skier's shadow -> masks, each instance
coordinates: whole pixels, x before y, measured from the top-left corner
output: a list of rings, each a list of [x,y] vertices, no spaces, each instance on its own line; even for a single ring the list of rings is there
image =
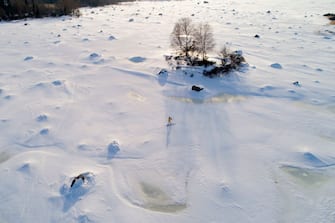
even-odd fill
[[[167,123],[167,127],[166,140],[166,147],[168,147],[170,143],[170,138],[172,127],[174,124],[175,123],[169,123],[168,125]]]

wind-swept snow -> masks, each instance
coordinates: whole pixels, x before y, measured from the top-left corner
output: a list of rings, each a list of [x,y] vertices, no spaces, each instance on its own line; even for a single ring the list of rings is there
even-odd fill
[[[100,222],[173,222],[177,223],[198,222],[311,222],[335,223],[335,102],[334,53],[335,29],[323,15],[335,7],[334,0],[310,1],[227,1],[213,0],[207,1],[176,1],[134,2],[100,8],[83,8],[80,18],[62,17],[0,23],[0,65],[0,222]],[[204,21],[212,25],[218,49],[226,44],[233,50],[242,50],[249,65],[222,78],[205,78],[198,68],[171,69],[163,57],[173,53],[168,40],[175,21],[186,15],[197,22]],[[193,85],[203,87],[202,92],[191,91]],[[216,57],[217,53],[213,51],[210,56]]]

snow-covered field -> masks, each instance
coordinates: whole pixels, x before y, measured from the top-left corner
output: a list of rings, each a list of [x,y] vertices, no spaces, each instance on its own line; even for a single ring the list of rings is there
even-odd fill
[[[209,0],[209,2],[185,0],[187,1],[138,2],[92,9],[84,8],[80,18],[62,17],[0,23],[0,223],[68,222],[89,223],[95,222],[196,223],[264,222],[269,223],[334,223],[335,217],[335,29],[323,15],[335,9],[335,2],[331,0],[314,1],[306,0],[289,1],[245,0],[236,1]],[[206,21],[212,25],[218,49],[226,43],[233,49],[242,50],[249,66],[224,78],[209,79],[189,70],[186,75],[180,70],[171,70],[163,56],[173,53],[169,43],[169,36],[178,18],[190,16],[195,22]],[[198,93],[190,90],[193,84],[203,86],[204,90]],[[82,173],[85,180],[78,179],[71,188],[72,179]],[[174,125],[166,126],[169,115],[173,118]],[[156,75],[163,68],[169,70],[168,74]]]

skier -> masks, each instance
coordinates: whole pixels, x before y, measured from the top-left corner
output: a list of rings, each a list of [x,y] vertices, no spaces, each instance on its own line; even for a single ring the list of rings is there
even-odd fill
[[[168,125],[171,125],[172,123],[172,117],[170,115],[168,118]]]

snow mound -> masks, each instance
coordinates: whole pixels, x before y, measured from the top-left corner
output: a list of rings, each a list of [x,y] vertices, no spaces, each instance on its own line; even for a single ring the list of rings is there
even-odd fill
[[[134,63],[140,63],[145,61],[147,59],[145,57],[135,56],[137,57],[133,57],[129,58],[129,62],[130,61]]]
[[[51,98],[61,97],[59,96],[67,97],[71,95],[69,88],[69,85],[65,84],[64,82],[60,81],[56,80],[58,81],[48,82],[40,82],[34,85],[28,89],[27,90],[26,94],[30,95],[34,97],[39,97],[40,95],[47,96]]]
[[[37,123],[38,122],[44,122],[48,121],[48,116],[44,114],[42,114],[40,115],[36,118]]]
[[[158,75],[158,83],[162,86],[163,86],[167,83],[168,75],[168,71],[166,69],[162,69],[157,75]]]
[[[50,135],[50,131],[48,128],[44,128],[37,132],[30,131],[33,132],[29,134],[26,138],[19,142],[17,142],[17,144],[23,147],[29,148],[33,148],[52,147],[62,147],[62,145],[61,141],[57,140],[51,133]]]
[[[30,171],[30,164],[28,163],[26,163],[24,164],[17,169],[19,172],[23,173],[27,173],[27,175]]]
[[[89,55],[89,59],[93,60],[94,59],[101,57],[102,56],[97,53],[92,53]]]
[[[272,68],[278,69],[282,69],[282,65],[278,63],[274,63],[270,65]]]
[[[28,56],[24,58],[24,61],[29,61],[34,59],[34,57],[32,56]]]
[[[100,54],[96,53],[91,53],[88,58],[91,63],[96,64],[103,64],[105,61]]]
[[[55,86],[61,86],[62,85],[62,81],[58,80],[54,81],[51,83]]]
[[[81,215],[77,218],[78,222],[79,223],[94,223],[94,221],[90,220],[90,218],[86,215]]]
[[[110,36],[109,36],[108,40],[116,40],[116,38],[112,35]]]
[[[81,200],[81,198],[89,192],[95,184],[94,176],[91,172],[87,172],[85,173],[79,174],[84,177],[77,180],[73,179],[72,178],[72,182],[74,182],[72,186],[67,185],[69,184],[64,184],[60,189],[60,193],[63,197],[64,201],[63,211],[68,211],[77,201]]]
[[[117,141],[113,141],[113,142],[109,144],[107,148],[108,153],[107,157],[108,155],[108,159],[112,159],[120,150],[120,147],[118,142]]]
[[[303,154],[303,159],[305,163],[311,166],[316,167],[323,167],[328,166],[327,163],[324,162],[319,158],[312,153],[310,152],[306,152],[304,153]]]

